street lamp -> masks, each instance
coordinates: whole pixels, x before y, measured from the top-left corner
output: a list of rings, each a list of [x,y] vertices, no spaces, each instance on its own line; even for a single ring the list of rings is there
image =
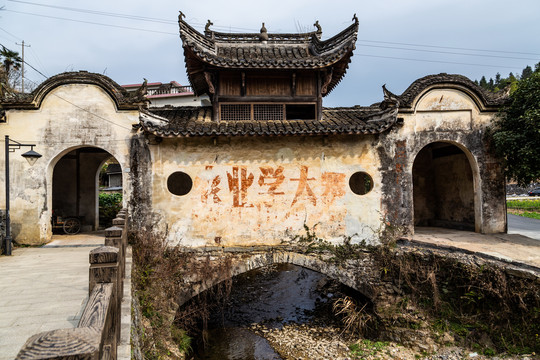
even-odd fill
[[[27,160],[31,166],[34,165],[38,158],[40,158],[42,155],[34,151],[33,148],[36,144],[23,144],[14,140],[9,139],[9,135],[5,135],[5,186],[6,190],[5,199],[6,203],[5,224],[5,232],[4,251],[5,255],[11,255],[11,250],[12,244],[10,224],[10,205],[9,196],[10,192],[9,181],[9,153],[21,148],[22,147],[31,147],[30,151],[27,152],[21,155]]]

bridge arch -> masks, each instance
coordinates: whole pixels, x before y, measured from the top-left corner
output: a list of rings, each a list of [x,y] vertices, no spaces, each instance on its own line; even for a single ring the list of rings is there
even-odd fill
[[[220,260],[212,261],[222,261],[222,271],[212,271],[210,278],[208,272],[204,272],[206,277],[202,279],[193,274],[187,281],[178,298],[178,307],[182,306],[188,301],[204,291],[244,273],[274,264],[290,264],[302,267],[317,272],[341,283],[359,292],[373,302],[378,294],[376,289],[380,282],[380,278],[371,256],[367,252],[365,258],[347,262],[347,264],[338,264],[328,261],[316,254],[306,254],[292,251],[272,250],[273,251],[260,252],[249,254],[244,253],[231,256],[222,256]],[[201,258],[201,262],[205,260]]]

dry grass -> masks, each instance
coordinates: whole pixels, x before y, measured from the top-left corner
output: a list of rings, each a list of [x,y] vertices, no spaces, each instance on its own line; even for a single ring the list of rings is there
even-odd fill
[[[370,325],[374,319],[374,315],[366,310],[368,303],[366,303],[361,306],[349,296],[342,297],[333,303],[333,312],[337,315],[342,317],[342,322],[344,326],[344,332],[350,331],[362,337],[369,329]]]
[[[142,344],[145,359],[183,359],[186,352],[190,351],[192,335],[203,329],[203,334],[212,308],[221,299],[228,296],[230,292],[231,280],[226,280],[199,295],[190,301],[188,305],[180,308],[178,302],[178,295],[186,285],[184,279],[188,274],[191,279],[194,275],[200,279],[211,279],[216,274],[227,275],[230,271],[230,264],[227,258],[213,263],[208,256],[203,260],[195,258],[192,253],[187,253],[176,247],[169,246],[163,237],[159,237],[151,234],[139,233],[136,238],[132,239],[134,267],[133,282],[143,317],[144,334]]]

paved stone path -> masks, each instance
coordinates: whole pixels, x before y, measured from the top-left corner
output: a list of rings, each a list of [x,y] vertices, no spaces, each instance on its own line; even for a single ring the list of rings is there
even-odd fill
[[[415,229],[415,235],[411,238],[415,241],[449,247],[455,247],[485,254],[506,261],[515,261],[540,268],[540,241],[518,234],[493,234],[487,235],[466,231],[462,231],[440,228],[420,227]]]
[[[40,248],[15,248],[11,257],[0,256],[0,360],[13,360],[21,347],[30,336],[40,332],[64,328],[76,327],[88,297],[88,285],[89,251],[105,243],[103,233],[93,233],[68,236],[54,236],[52,242]]]

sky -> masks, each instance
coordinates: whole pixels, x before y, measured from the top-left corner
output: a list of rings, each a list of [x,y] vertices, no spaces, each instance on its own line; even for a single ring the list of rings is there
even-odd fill
[[[314,31],[313,23],[318,19],[323,31],[323,40],[332,37],[351,24],[354,13],[359,19],[358,41],[347,73],[342,81],[323,101],[324,107],[367,105],[383,100],[381,85],[399,95],[415,80],[427,75],[441,73],[462,74],[475,81],[484,75],[489,79],[499,73],[504,77],[510,73],[519,74],[525,66],[540,63],[540,0],[530,0],[329,0],[216,1],[212,0],[200,1],[156,0],[152,1],[96,0],[89,1],[57,0],[0,0],[0,44],[21,53],[21,42],[25,41],[25,61],[41,73],[26,66],[26,81],[37,85],[49,77],[63,72],[83,70],[105,74],[121,85],[139,83],[145,78],[150,82],[168,82],[173,80],[188,86],[177,22],[179,10],[186,15],[185,20],[202,33],[207,20],[212,20],[216,32],[259,32],[263,21],[269,33],[284,33]]]

